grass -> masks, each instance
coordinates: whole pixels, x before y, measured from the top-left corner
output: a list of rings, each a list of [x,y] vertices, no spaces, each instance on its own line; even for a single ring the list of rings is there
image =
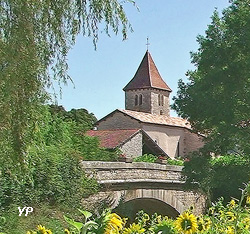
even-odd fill
[[[68,205],[64,206],[53,206],[46,204],[39,204],[41,205],[32,206],[34,211],[25,216],[25,212],[19,217],[18,205],[12,207],[5,211],[1,213],[1,217],[2,216],[6,218],[6,222],[3,226],[1,231],[7,234],[25,234],[29,230],[35,230],[39,224],[40,224],[53,231],[53,234],[60,234],[64,233],[64,229],[68,227],[68,224],[64,221],[63,215],[77,216],[75,208],[71,208]]]

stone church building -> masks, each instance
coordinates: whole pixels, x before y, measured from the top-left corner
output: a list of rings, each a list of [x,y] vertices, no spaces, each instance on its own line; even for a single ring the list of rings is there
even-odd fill
[[[125,97],[125,110],[119,109],[115,110],[101,119],[96,123],[96,130],[87,131],[87,135],[98,137],[100,140],[101,147],[112,149],[118,148],[128,157],[135,157],[147,153],[165,156],[172,158],[183,157],[189,153],[198,149],[203,146],[202,136],[192,133],[190,124],[182,118],[170,116],[170,105],[169,98],[172,91],[162,78],[148,50],[146,52],[139,67],[131,81],[124,87]]]

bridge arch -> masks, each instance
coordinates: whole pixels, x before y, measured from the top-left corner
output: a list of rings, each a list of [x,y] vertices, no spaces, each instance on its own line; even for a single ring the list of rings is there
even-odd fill
[[[196,191],[185,191],[183,187],[184,182],[181,175],[182,167],[156,164],[150,163],[133,163],[111,162],[91,162],[83,161],[81,164],[87,176],[96,178],[101,187],[101,191],[99,193],[84,199],[84,203],[90,208],[90,203],[95,207],[104,201],[112,209],[118,207],[121,203],[136,202],[148,201],[163,205],[178,214],[183,212],[191,206],[193,206],[195,215],[203,212],[205,205],[206,197]]]
[[[124,198],[123,201],[126,202],[137,199],[152,199],[163,202],[165,204],[169,206],[179,214],[183,212],[185,209],[186,208],[181,201],[180,202],[176,196],[176,190],[155,189],[147,189],[141,188],[143,189],[126,190],[124,194]]]
[[[120,203],[114,210],[117,213],[124,217],[129,217],[131,222],[133,222],[137,212],[142,210],[148,214],[152,216],[155,212],[156,213],[163,216],[167,216],[172,218],[176,218],[179,214],[179,212],[175,209],[169,205],[159,200],[152,198],[135,198],[137,199],[129,200],[130,201]]]

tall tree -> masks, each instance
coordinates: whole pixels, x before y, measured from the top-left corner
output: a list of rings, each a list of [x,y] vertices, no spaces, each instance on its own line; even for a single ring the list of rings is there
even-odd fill
[[[250,0],[233,0],[228,8],[224,10],[221,17],[216,10],[212,17],[212,21],[207,30],[205,36],[198,36],[199,50],[195,53],[191,53],[192,62],[197,68],[193,71],[187,71],[189,82],[179,81],[179,89],[177,93],[173,107],[179,115],[189,120],[196,131],[203,133],[207,136],[205,147],[206,152],[211,151],[220,154],[226,153],[230,150],[242,154],[250,154],[250,61]]]
[[[97,119],[93,113],[89,113],[88,110],[84,109],[85,108],[75,109],[71,109],[70,111],[66,111],[63,106],[54,105],[50,105],[49,107],[50,111],[52,114],[56,114],[62,118],[62,119],[68,121],[66,120],[74,121],[79,129],[79,131],[83,132],[92,128],[97,120]]]
[[[45,101],[47,97],[45,89],[52,84],[52,78],[63,83],[67,82],[70,78],[67,73],[68,67],[66,57],[69,50],[75,43],[76,36],[80,33],[93,38],[94,45],[96,45],[98,39],[99,25],[103,26],[108,35],[110,30],[117,34],[121,29],[124,40],[127,36],[127,31],[131,28],[124,11],[123,6],[125,2],[134,2],[130,0],[123,1],[111,0],[57,0],[53,1],[47,0],[44,1],[40,0],[35,1],[31,0],[19,1],[21,0],[0,0],[0,7],[0,110],[0,137],[1,157],[17,162],[21,165],[25,162],[27,148],[30,143],[37,128],[37,120],[40,114],[39,105]]]

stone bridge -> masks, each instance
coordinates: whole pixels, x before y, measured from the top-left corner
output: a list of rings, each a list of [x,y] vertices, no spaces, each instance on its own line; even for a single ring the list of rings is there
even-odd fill
[[[81,166],[89,177],[95,177],[101,186],[101,191],[97,194],[91,196],[83,201],[83,205],[90,207],[94,209],[104,203],[113,209],[117,209],[120,214],[127,216],[135,213],[139,210],[142,209],[151,215],[156,212],[163,215],[167,215],[171,217],[175,217],[187,209],[193,206],[195,215],[204,212],[205,202],[205,196],[194,191],[184,191],[184,181],[181,175],[182,167],[152,163],[134,162],[133,163],[117,162],[81,161]]]

